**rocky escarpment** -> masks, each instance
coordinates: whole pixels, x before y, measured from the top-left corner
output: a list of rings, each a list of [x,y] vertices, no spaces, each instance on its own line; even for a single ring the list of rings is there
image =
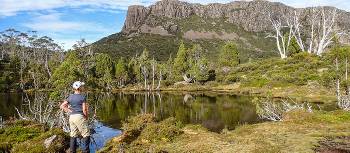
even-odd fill
[[[249,32],[260,32],[267,31],[272,29],[269,17],[269,13],[274,17],[281,17],[282,15],[293,16],[295,10],[301,12],[303,19],[307,20],[308,15],[310,8],[305,8],[297,9],[278,2],[272,2],[260,0],[249,1],[235,1],[230,3],[224,4],[215,3],[206,5],[197,4],[193,4],[176,0],[162,0],[148,7],[140,6],[131,6],[128,11],[126,20],[122,32],[128,34],[128,33],[137,31],[143,33],[153,33],[149,31],[163,31],[159,34],[169,34],[179,32],[181,29],[178,24],[163,20],[172,19],[185,19],[195,15],[204,18],[223,19],[227,22],[238,26]],[[337,26],[346,30],[350,29],[350,13],[345,11],[339,10],[340,14],[337,21]],[[145,25],[149,26],[148,29],[155,28],[148,31],[140,28]],[[164,33],[164,29],[168,31],[168,33]],[[184,33],[188,31],[183,31]]]
[[[94,43],[95,52],[107,53],[117,57],[133,57],[140,54],[146,48],[150,50],[150,54],[157,59],[166,61],[171,54],[175,56],[178,49],[178,44],[185,39],[188,46],[192,44],[199,44],[214,61],[219,51],[226,41],[231,41],[235,42],[240,53],[240,59],[244,62],[253,59],[268,58],[266,57],[277,56],[275,40],[266,38],[267,34],[273,28],[269,19],[269,13],[275,18],[285,15],[290,16],[294,14],[294,11],[301,13],[301,21],[308,21],[310,8],[294,8],[281,3],[258,0],[250,1],[236,1],[225,4],[216,3],[205,5],[189,3],[177,0],[161,0],[147,7],[138,5],[129,7],[123,29],[120,33],[114,34],[104,38]],[[339,10],[340,14],[337,21],[337,28],[350,30],[350,13],[345,11]],[[349,43],[350,38],[342,38],[340,42],[345,42]],[[303,24],[307,27],[309,25]]]

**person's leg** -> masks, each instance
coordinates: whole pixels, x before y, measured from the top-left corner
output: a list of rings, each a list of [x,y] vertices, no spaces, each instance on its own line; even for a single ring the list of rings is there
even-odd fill
[[[71,137],[70,140],[70,152],[72,153],[76,153],[77,145],[77,137]]]
[[[77,125],[75,124],[76,120],[76,117],[72,115],[71,115],[69,119],[70,129],[70,152],[72,153],[76,153],[77,145],[77,139],[79,130],[78,129]]]
[[[89,153],[90,151],[89,144],[90,146],[90,136],[87,136],[81,139],[82,147],[82,152],[85,153]]]
[[[89,153],[90,149],[89,151],[90,139],[90,130],[88,126],[88,122],[82,115],[79,119],[78,121],[77,119],[76,125],[77,123],[77,128],[78,128],[83,138],[81,140],[82,145],[82,149],[83,153]]]

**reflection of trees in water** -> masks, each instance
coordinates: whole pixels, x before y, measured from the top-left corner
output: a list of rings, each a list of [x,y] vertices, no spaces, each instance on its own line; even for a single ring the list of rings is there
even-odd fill
[[[33,94],[29,94],[25,93],[22,94],[22,99],[23,103],[19,109],[17,107],[15,108],[20,119],[35,121],[49,126],[50,128],[57,127],[62,128],[65,132],[69,132],[70,131],[69,126],[69,114],[64,112],[60,109],[59,108],[60,102],[57,102],[49,98],[49,93],[45,92],[34,92]],[[94,113],[96,110],[96,105],[90,105],[89,108],[90,113],[89,124],[90,128],[93,129],[95,125],[96,119]]]
[[[216,130],[217,129],[221,129],[225,127],[229,128],[233,128],[238,124],[249,122],[255,122],[257,118],[255,111],[255,106],[250,102],[250,98],[237,97],[226,95],[216,95],[212,96],[200,95],[192,95],[188,94],[184,95],[155,92],[146,92],[142,93],[136,93],[130,94],[124,93],[120,93],[103,97],[97,100],[100,108],[99,108],[97,113],[99,118],[106,123],[116,128],[120,128],[122,121],[131,116],[143,113],[149,113],[154,115],[157,119],[161,120],[170,117],[170,116],[175,117],[185,123],[202,124],[210,129]]]
[[[47,93],[41,92],[36,92],[30,98],[27,93],[23,93],[22,96],[23,105],[20,109],[16,108],[15,108],[20,118],[26,120],[30,120],[45,124],[50,126],[51,128],[55,126],[58,122],[55,115],[57,115],[54,110],[57,105],[51,100],[49,100]]]
[[[15,106],[20,106],[21,106],[22,102],[21,95],[20,95],[16,93],[0,93],[0,116],[2,116],[3,120],[6,120],[10,118],[16,113]],[[20,108],[22,107],[18,107]]]

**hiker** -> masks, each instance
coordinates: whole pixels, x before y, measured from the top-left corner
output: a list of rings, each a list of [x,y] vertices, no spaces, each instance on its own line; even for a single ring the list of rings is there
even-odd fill
[[[77,141],[79,134],[84,138],[81,139],[82,149],[83,153],[89,153],[90,135],[90,131],[88,125],[88,105],[86,101],[86,97],[81,94],[83,87],[85,83],[83,82],[78,81],[74,82],[72,86],[73,86],[74,94],[72,94],[61,104],[60,108],[69,113],[70,114],[69,118],[70,132],[70,149],[71,153],[76,153]]]

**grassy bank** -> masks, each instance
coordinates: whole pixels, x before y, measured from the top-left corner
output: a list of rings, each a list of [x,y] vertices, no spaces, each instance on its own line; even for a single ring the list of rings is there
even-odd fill
[[[336,100],[335,91],[332,90],[325,87],[319,86],[309,85],[299,86],[273,87],[254,87],[244,86],[239,83],[232,84],[225,85],[213,84],[201,85],[197,84],[176,86],[171,86],[160,88],[160,91],[165,92],[212,92],[229,94],[242,95],[246,95],[266,97],[279,98],[291,98],[297,101],[302,102],[308,101],[306,102],[325,103],[334,103]],[[142,86],[130,86],[120,89],[114,89],[113,92],[135,92],[144,91]]]
[[[37,153],[56,152],[65,152],[68,147],[69,136],[60,129],[55,128],[50,130],[44,125],[29,121],[17,120],[19,121],[8,121],[3,128],[0,128],[0,152],[5,152],[28,153],[33,152]],[[54,135],[56,135],[56,137],[48,147],[46,148],[44,144],[44,141]]]
[[[289,112],[284,117],[284,121],[280,122],[268,122],[251,125],[244,125],[239,127],[232,131],[223,130],[221,133],[216,133],[210,132],[200,126],[192,125],[181,126],[178,122],[166,120],[161,122],[154,122],[150,116],[146,117],[139,116],[133,119],[130,119],[124,127],[124,134],[111,140],[100,152],[120,151],[131,152],[189,152],[265,152],[273,153],[274,152],[312,152],[316,151],[323,152],[331,151],[336,152],[350,152],[349,148],[350,128],[350,113],[341,111],[331,112],[318,112],[310,113],[301,111]]]
[[[344,68],[344,64],[340,63],[338,76],[334,67],[332,53],[326,55],[322,57],[312,55],[305,53],[300,53],[283,60],[275,58],[264,59],[246,63],[240,64],[238,66],[230,68],[230,71],[224,73],[219,67],[215,69],[215,79],[210,81],[185,85],[174,85],[175,82],[168,80],[163,81],[160,91],[186,91],[190,92],[203,91],[211,91],[231,93],[242,95],[253,95],[280,98],[293,98],[298,101],[321,102],[330,103],[336,101],[335,92],[335,83],[337,77],[344,78],[341,76],[345,74]],[[141,82],[139,85],[130,85],[121,89],[116,89],[113,91],[140,91],[144,89]],[[341,79],[341,88],[345,88],[347,86],[347,82]]]

